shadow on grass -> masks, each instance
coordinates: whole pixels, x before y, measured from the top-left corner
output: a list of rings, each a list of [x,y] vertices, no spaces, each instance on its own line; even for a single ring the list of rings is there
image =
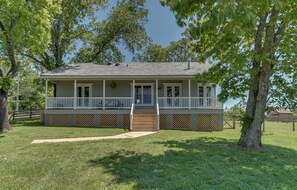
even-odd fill
[[[258,151],[243,151],[232,146],[235,142],[220,138],[199,138],[199,139],[184,141],[175,141],[155,142],[152,147],[159,148],[166,148],[166,151],[161,154],[142,153],[131,151],[120,151],[112,153],[108,156],[95,159],[89,161],[90,167],[102,167],[107,174],[111,174],[114,178],[112,182],[116,184],[125,184],[134,183],[134,189],[292,189],[296,188],[297,164],[296,160],[297,156],[297,152],[293,150],[269,145],[265,145],[265,149]]]

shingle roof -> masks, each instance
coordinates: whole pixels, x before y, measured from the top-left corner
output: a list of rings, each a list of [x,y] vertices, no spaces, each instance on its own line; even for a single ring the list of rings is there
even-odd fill
[[[179,76],[192,77],[197,73],[201,73],[208,70],[212,65],[208,64],[193,62],[190,63],[190,69],[188,69],[188,62],[158,62],[160,63],[152,62],[148,63],[120,63],[109,65],[105,65],[93,63],[79,63],[69,64],[53,70],[41,75],[45,78],[57,78],[90,77],[104,78],[108,76],[115,78],[120,78],[126,76],[140,77],[144,77],[169,76]]]

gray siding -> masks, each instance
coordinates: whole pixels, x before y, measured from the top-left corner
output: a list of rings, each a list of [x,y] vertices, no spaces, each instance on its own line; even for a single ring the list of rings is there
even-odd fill
[[[56,85],[56,96],[59,97],[75,97],[73,96],[74,92],[74,87],[73,83],[75,82],[64,81],[66,82],[62,81],[64,82],[57,82]]]
[[[117,86],[118,87],[114,88],[113,89],[110,85],[112,81],[113,80],[106,80],[106,97],[131,97],[132,95],[131,84],[132,86],[132,80],[116,80]],[[72,81],[58,81],[60,82],[56,82],[57,88],[57,97],[73,97],[74,89],[74,82]],[[182,84],[182,96],[184,97],[188,97],[188,80],[159,80],[158,83],[158,93],[159,97],[164,97],[164,83],[178,83]],[[77,81],[77,84],[83,83],[87,83],[92,84],[92,97],[102,97],[103,93],[103,83],[102,79],[97,81]],[[198,81],[196,80],[191,80],[191,96],[196,98],[197,94],[197,85]],[[135,83],[153,83],[153,93],[154,97],[156,96],[156,81],[154,80],[136,80]],[[154,98],[154,102],[155,102],[155,98]]]
[[[117,85],[117,87],[115,88],[113,88],[109,85],[113,82],[111,81],[106,81],[106,97],[130,97],[132,96],[131,91],[131,87],[132,81],[128,81],[128,80],[126,81],[115,81]]]

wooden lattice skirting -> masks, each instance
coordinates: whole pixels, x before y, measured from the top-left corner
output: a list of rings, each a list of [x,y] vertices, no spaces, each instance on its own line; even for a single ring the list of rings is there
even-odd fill
[[[102,127],[125,128],[129,128],[130,124],[130,118],[129,114],[91,114],[43,114],[41,117],[41,122],[44,122],[45,125],[54,126],[71,126],[94,127]],[[222,115],[218,114],[160,114],[160,129],[170,129],[189,130],[193,130],[214,131],[223,130],[223,119]]]
[[[164,114],[160,115],[160,128],[163,129],[172,129],[191,130],[214,131],[223,130],[223,123],[222,116],[218,114]]]

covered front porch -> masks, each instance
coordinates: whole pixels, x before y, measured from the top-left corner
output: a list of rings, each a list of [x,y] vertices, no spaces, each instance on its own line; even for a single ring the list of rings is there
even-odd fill
[[[151,108],[156,109],[157,106],[160,109],[222,109],[223,105],[217,99],[215,85],[209,84],[204,84],[200,83],[196,80],[191,79],[171,80],[164,79],[152,80],[92,80],[77,80],[55,81],[50,81],[56,83],[57,90],[56,97],[48,97],[48,86],[49,80],[46,80],[46,93],[45,110],[88,110],[92,109],[97,110],[113,110],[126,109],[130,110],[132,107]]]

